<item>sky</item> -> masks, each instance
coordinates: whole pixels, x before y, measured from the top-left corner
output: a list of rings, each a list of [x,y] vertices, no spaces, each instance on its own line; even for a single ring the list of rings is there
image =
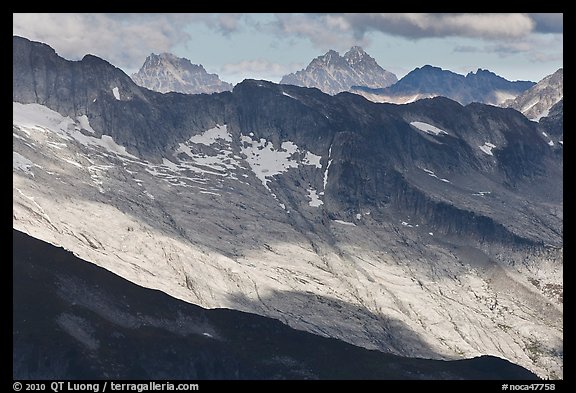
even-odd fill
[[[351,46],[359,45],[385,69],[396,74],[399,79],[415,68],[428,64],[462,74],[482,68],[487,69],[510,80],[526,80],[537,81],[563,67],[563,14],[541,13],[456,14],[436,13],[316,13],[260,13],[124,14],[70,13],[61,14],[13,13],[13,34],[51,45],[61,57],[71,60],[79,60],[86,54],[98,55],[129,74],[138,71],[150,53],[169,52],[203,66],[210,73],[217,73],[222,80],[235,84],[247,78],[279,82],[282,76],[305,68],[311,60],[332,49],[344,54]]]

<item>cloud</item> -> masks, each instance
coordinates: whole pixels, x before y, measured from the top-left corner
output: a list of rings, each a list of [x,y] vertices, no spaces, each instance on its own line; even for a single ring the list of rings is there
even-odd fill
[[[263,59],[257,59],[253,60],[246,60],[235,63],[228,63],[223,65],[218,72],[225,80],[235,80],[239,81],[246,78],[264,79],[274,81],[281,79],[281,77],[296,70],[300,69],[304,66],[300,63],[282,64]]]
[[[307,38],[318,47],[347,47],[365,40],[366,32],[379,32],[389,35],[398,36],[410,39],[418,39],[436,37],[454,37],[477,38],[486,40],[519,39],[534,33],[563,33],[563,14],[484,13],[342,13],[340,14],[276,14],[276,33],[280,35],[296,35]]]
[[[13,14],[13,34],[49,44],[63,57],[73,60],[81,59],[86,53],[97,55],[122,68],[129,69],[140,66],[150,53],[170,52],[177,45],[184,44],[191,39],[185,28],[189,23],[201,23],[216,31],[223,33],[230,33],[238,29],[241,14],[108,14],[86,13],[72,14],[29,13],[25,14]]]
[[[414,39],[418,38],[441,37],[453,36],[492,39],[519,37],[529,34],[533,30],[535,23],[530,17],[524,14],[445,14],[441,13],[435,14],[413,14],[342,14],[341,18],[346,19],[355,30],[361,34],[369,30],[373,30]]]
[[[559,13],[534,13],[529,15],[535,23],[535,31],[542,33],[563,33],[563,14]]]
[[[348,49],[354,45],[366,46],[368,41],[364,36],[354,36],[350,23],[344,18],[338,15],[298,14],[275,14],[276,20],[264,26],[266,32],[274,33],[283,38],[295,36],[308,39],[317,47],[323,50],[334,49],[342,51]]]

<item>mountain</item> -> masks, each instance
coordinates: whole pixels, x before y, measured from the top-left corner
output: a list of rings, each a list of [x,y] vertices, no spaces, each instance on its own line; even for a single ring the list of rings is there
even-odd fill
[[[74,62],[60,58],[49,46],[15,37],[13,44],[13,228],[65,249],[134,283],[205,308],[226,308],[278,319],[290,327],[393,355],[441,360],[465,359],[488,355],[506,359],[543,377],[563,378],[563,144],[516,110],[475,103],[465,106],[441,96],[404,105],[376,104],[350,92],[331,96],[319,90],[247,79],[228,92],[206,95],[162,94],[139,87],[122,71],[93,55]]]
[[[181,58],[169,53],[162,53],[158,55],[152,53],[146,59],[143,65],[139,71],[132,75],[132,79],[136,84],[161,93],[174,92],[189,94],[212,93],[232,90],[232,85],[226,82],[220,80],[217,74],[208,74],[202,65],[192,64],[187,58]]]
[[[318,88],[324,92],[333,95],[343,91],[347,91],[353,86],[357,85],[378,88],[390,86],[398,80],[393,73],[385,70],[377,64],[376,60],[369,55],[359,46],[354,46],[341,57],[338,52],[332,50],[328,51],[325,55],[315,58],[305,69],[286,75],[281,79],[280,83],[306,87],[314,87]]]
[[[555,104],[550,108],[546,116],[540,118],[539,123],[541,125],[545,132],[557,138],[559,143],[563,145],[563,98]]]
[[[521,112],[530,119],[537,121],[541,118],[547,116],[551,108],[563,98],[563,69],[561,68],[554,73],[546,77],[514,99],[505,102],[503,106],[513,108]]]
[[[514,379],[523,380],[538,379],[534,374],[503,359],[487,356],[466,360],[447,361],[404,358],[358,347],[335,340],[292,329],[276,320],[238,311],[223,309],[208,310],[173,298],[161,292],[140,287],[110,272],[78,258],[71,253],[17,231],[13,231],[14,312],[13,317],[14,379],[221,379]]]
[[[466,76],[426,64],[420,68],[416,68],[390,87],[382,89],[371,89],[359,86],[352,88],[351,92],[362,95],[375,102],[405,103],[415,101],[419,99],[440,96],[446,97],[465,105],[473,102],[477,102],[495,105],[501,103],[507,99],[514,98],[534,85],[534,82],[526,81],[519,81],[511,82],[487,70],[479,69],[475,72],[470,72]]]

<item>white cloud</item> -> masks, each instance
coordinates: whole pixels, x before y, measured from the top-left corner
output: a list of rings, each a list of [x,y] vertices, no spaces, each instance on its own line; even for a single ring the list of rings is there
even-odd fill
[[[317,47],[323,50],[334,49],[341,51],[347,50],[354,45],[366,46],[368,42],[365,37],[354,37],[352,27],[348,21],[340,16],[336,15],[294,14],[276,14],[276,21],[265,26],[280,37],[286,37],[295,36],[307,38]]]
[[[300,63],[281,64],[262,59],[257,59],[253,60],[245,60],[234,63],[228,63],[223,65],[218,72],[223,80],[234,81],[231,83],[237,83],[245,79],[263,79],[275,82],[279,81],[283,75],[296,71],[304,66]]]
[[[483,53],[494,53],[503,58],[519,54],[524,54],[527,59],[532,62],[546,62],[562,60],[563,56],[563,39],[557,35],[552,36],[540,35],[530,35],[514,40],[502,40],[490,43],[486,45],[459,45],[454,48],[454,52]]]
[[[118,67],[129,69],[140,66],[150,53],[170,52],[174,47],[191,39],[185,28],[189,23],[202,23],[216,31],[228,33],[238,30],[241,14],[137,14],[59,13],[14,13],[13,18],[13,34],[43,42],[51,46],[63,57],[73,60],[80,59],[87,53],[102,57]]]
[[[341,14],[276,14],[276,26],[278,34],[294,34],[307,37],[312,42],[320,47],[333,47],[343,40],[346,41],[340,46],[348,47],[355,41],[363,40],[366,32],[371,31],[377,31],[387,34],[413,39],[436,37],[456,37],[479,38],[490,40],[521,38],[533,33],[546,32],[563,33],[562,14],[485,13],[343,13]]]

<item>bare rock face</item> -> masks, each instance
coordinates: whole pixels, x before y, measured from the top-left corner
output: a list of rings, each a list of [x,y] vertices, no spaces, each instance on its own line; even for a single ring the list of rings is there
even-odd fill
[[[190,94],[210,93],[228,91],[232,90],[232,85],[220,80],[217,74],[209,74],[202,65],[192,64],[187,58],[181,58],[169,53],[162,53],[157,55],[153,54],[147,57],[143,65],[139,71],[132,75],[132,80],[140,86],[163,93],[176,92]]]
[[[232,91],[209,95],[162,94],[138,87],[122,71],[92,56],[75,63],[60,58],[48,46],[14,37],[13,124],[13,228],[66,249],[137,284],[207,308],[227,307],[281,320],[291,327],[395,355],[448,360],[490,355],[505,358],[544,377],[557,378],[563,375],[563,145],[558,134],[548,132],[516,110],[475,103],[465,106],[441,96],[405,105],[376,104],[350,92],[331,96],[314,89],[253,80],[242,81]],[[76,320],[63,319],[66,327]]]
[[[208,310],[173,298],[161,292],[140,287],[99,267],[79,259],[69,252],[14,230],[13,236],[14,302],[14,358],[13,379],[20,379],[216,379],[506,379],[537,379],[536,375],[521,367],[493,356],[486,356],[465,360],[445,361],[408,358],[365,349],[336,340],[293,329],[274,319],[227,309]]]
[[[554,73],[546,77],[517,97],[504,103],[504,106],[513,108],[521,112],[528,118],[532,120],[537,121],[544,117],[547,117],[551,111],[551,108],[563,98],[563,69],[561,68]]]
[[[382,88],[394,84],[397,80],[396,76],[392,73],[383,69],[377,62],[360,47],[354,46],[341,57],[338,52],[332,50],[328,51],[325,55],[317,57],[308,65],[306,69],[284,76],[280,83],[306,87],[315,87],[328,94],[334,95],[340,92],[350,90],[352,86],[363,86],[371,88]]]

